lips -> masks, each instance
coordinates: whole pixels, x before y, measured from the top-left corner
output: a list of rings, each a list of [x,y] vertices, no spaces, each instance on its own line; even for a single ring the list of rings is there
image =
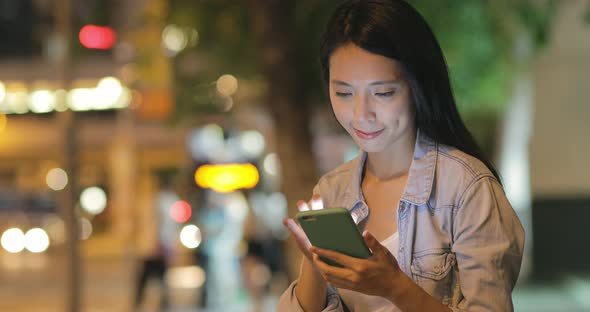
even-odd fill
[[[372,132],[366,132],[356,129],[354,129],[355,133],[359,138],[364,139],[372,139],[380,135],[384,130],[384,129]]]

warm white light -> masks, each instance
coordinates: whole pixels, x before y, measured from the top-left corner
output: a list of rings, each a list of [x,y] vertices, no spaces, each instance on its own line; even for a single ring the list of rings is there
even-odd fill
[[[11,92],[7,93],[5,101],[6,101],[6,105],[11,112],[19,114],[23,114],[28,112],[29,110],[27,103],[28,101],[28,96],[27,92],[23,91],[19,91],[15,92]]]
[[[183,245],[188,248],[191,249],[197,248],[200,244],[202,240],[201,232],[199,228],[197,226],[193,225],[187,225],[182,228],[182,229],[180,233],[180,240]]]
[[[10,228],[4,232],[0,240],[0,243],[5,250],[10,253],[18,253],[22,251],[25,247],[25,236],[21,229],[15,228]]]
[[[75,88],[70,91],[67,98],[67,102],[70,109],[74,111],[85,111],[90,110],[94,107],[98,100],[93,89],[87,88]]]
[[[123,93],[123,89],[119,80],[113,77],[105,77],[99,81],[97,88],[95,90],[96,95],[99,100],[96,104],[94,108],[97,109],[107,109],[112,108]]]
[[[67,110],[68,108],[67,100],[68,92],[63,89],[59,89],[54,92],[55,100],[55,110],[58,112],[63,112]]]
[[[53,111],[56,103],[56,99],[54,94],[48,90],[38,90],[31,93],[30,98],[30,108],[33,113],[47,113]]]
[[[105,191],[98,187],[89,187],[82,192],[80,198],[80,203],[83,209],[89,213],[94,215],[98,215],[105,210],[107,202],[107,197]]]
[[[44,252],[48,248],[50,243],[49,238],[47,234],[43,229],[39,228],[34,228],[27,231],[25,235],[25,248],[31,252],[35,253],[39,253]]]
[[[238,80],[232,75],[227,74],[220,77],[219,77],[216,84],[217,90],[220,94],[227,96],[232,96],[237,91],[238,87]]]
[[[246,156],[252,158],[256,158],[264,151],[265,145],[265,140],[263,135],[259,132],[255,130],[251,130],[249,131],[245,131],[240,137],[240,146],[242,150]]]
[[[127,88],[122,88],[122,91],[119,97],[113,104],[111,108],[115,108],[115,109],[128,107],[132,100],[132,92]]]
[[[271,176],[275,176],[279,174],[280,166],[280,161],[277,154],[275,153],[270,153],[264,158],[263,163],[263,167],[266,172]]]
[[[197,266],[190,266],[186,267],[172,267],[167,270],[165,278],[167,285],[172,288],[181,289],[193,289],[200,288],[204,283],[206,279],[206,273],[201,267]]]
[[[4,100],[6,95],[6,89],[4,83],[0,81],[0,102],[1,104]]]
[[[62,190],[67,186],[68,182],[68,176],[66,172],[62,169],[60,168],[54,168],[50,170],[49,171],[46,176],[46,182],[49,188],[56,191]]]
[[[183,50],[187,46],[189,39],[186,33],[180,28],[175,25],[169,25],[164,28],[162,35],[162,43],[163,47],[174,55]]]

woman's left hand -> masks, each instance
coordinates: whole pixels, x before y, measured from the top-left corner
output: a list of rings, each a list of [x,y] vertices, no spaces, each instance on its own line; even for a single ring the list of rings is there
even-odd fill
[[[335,251],[317,248],[316,246],[309,247],[313,254],[313,261],[326,281],[330,283],[334,287],[347,289],[370,295],[391,298],[391,294],[395,291],[396,285],[400,285],[402,280],[405,275],[401,270],[394,256],[390,253],[388,249],[379,243],[375,237],[367,231],[364,231],[363,237],[367,245],[371,250],[373,255],[366,259],[355,258]],[[320,259],[320,256],[334,261],[342,265],[343,268],[329,265]]]

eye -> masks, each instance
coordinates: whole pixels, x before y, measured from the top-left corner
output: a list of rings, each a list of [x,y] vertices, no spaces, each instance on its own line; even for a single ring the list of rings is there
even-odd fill
[[[335,92],[336,96],[341,97],[347,97],[352,95],[352,93],[346,92]]]
[[[383,92],[375,93],[375,96],[382,97],[390,97],[394,95],[395,93],[395,91],[390,91],[388,92]]]

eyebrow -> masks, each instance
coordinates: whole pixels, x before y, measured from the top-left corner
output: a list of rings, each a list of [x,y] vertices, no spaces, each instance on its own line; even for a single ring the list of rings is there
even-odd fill
[[[399,80],[388,80],[384,81],[379,81],[373,82],[369,85],[372,86],[376,86],[390,84],[395,84],[399,83]],[[331,80],[331,83],[338,85],[345,86],[351,86],[351,85],[343,81],[337,80]]]

